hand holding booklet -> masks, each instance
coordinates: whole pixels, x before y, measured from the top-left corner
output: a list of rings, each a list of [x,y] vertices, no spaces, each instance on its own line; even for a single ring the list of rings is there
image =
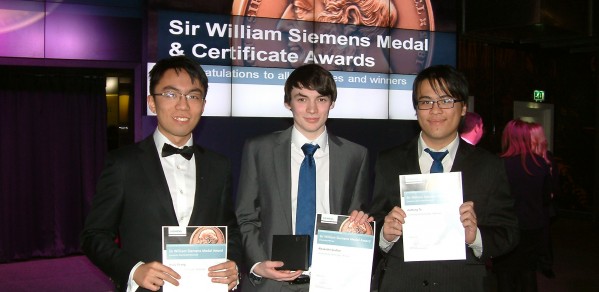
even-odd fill
[[[375,226],[374,222],[358,224],[349,220],[350,216],[327,214],[317,214],[312,258],[310,292],[329,291],[370,291],[370,284],[375,238],[374,234]]]
[[[406,214],[402,237],[403,239],[404,258],[405,262],[416,261],[459,260],[466,259],[465,231],[460,220],[459,208],[463,201],[461,172],[403,175],[399,176],[401,203],[402,208]]]
[[[282,261],[285,265],[274,269],[281,270],[292,270],[290,271],[302,270],[307,271],[309,268],[310,236],[307,235],[273,235],[272,251],[271,261]]]
[[[208,275],[208,268],[227,261],[227,226],[163,226],[163,264],[171,268],[180,274],[179,287],[166,282],[162,291],[213,291],[226,292],[228,289],[228,285],[220,283],[213,283]]]

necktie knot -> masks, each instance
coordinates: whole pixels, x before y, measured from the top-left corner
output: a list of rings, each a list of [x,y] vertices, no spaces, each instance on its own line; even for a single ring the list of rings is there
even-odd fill
[[[177,148],[167,143],[166,142],[163,146],[161,155],[164,157],[171,156],[169,155],[179,154],[185,158],[185,159],[189,160],[192,158],[193,154],[193,148],[190,146],[185,146],[182,148]]]
[[[433,151],[428,148],[427,147],[424,151],[428,153],[433,159],[433,163],[431,167],[430,173],[442,173],[443,171],[442,159],[448,154],[448,150],[447,150],[443,152],[437,152]]]
[[[315,144],[305,143],[301,148],[304,153],[304,155],[308,155],[313,156],[313,155],[319,147],[319,145],[318,144],[314,145]]]

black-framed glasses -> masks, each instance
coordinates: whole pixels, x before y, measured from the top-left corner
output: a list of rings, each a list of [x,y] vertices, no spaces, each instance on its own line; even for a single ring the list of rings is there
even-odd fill
[[[206,98],[199,93],[192,93],[184,94],[176,91],[172,91],[168,90],[170,91],[164,91],[166,92],[151,94],[154,96],[161,96],[167,100],[170,101],[177,101],[182,97],[183,97],[188,101],[197,101],[197,102],[206,100],[204,99]]]
[[[435,103],[437,103],[437,106],[441,109],[449,109],[454,108],[454,104],[458,102],[463,102],[463,100],[461,99],[456,99],[449,97],[445,97],[447,98],[443,98],[436,100],[421,100],[417,101],[417,108],[420,110],[428,110],[432,109]]]

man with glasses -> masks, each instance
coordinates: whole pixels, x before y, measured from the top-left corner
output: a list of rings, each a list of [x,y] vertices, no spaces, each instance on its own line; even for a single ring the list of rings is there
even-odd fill
[[[228,258],[233,260],[210,267],[207,274],[215,282],[227,285],[229,290],[236,287],[238,279],[237,263],[241,258],[241,239],[234,212],[231,194],[231,168],[229,160],[221,155],[194,144],[192,132],[199,122],[205,106],[208,86],[208,79],[200,64],[184,56],[178,56],[158,61],[150,72],[150,95],[146,98],[150,109],[157,117],[158,125],[153,134],[137,144],[127,146],[111,152],[106,159],[105,168],[98,182],[91,211],[87,219],[81,236],[82,248],[91,261],[113,280],[119,291],[157,291],[168,282],[177,286],[181,278],[176,267],[169,267],[162,264],[162,226],[228,226]]]
[[[458,129],[461,119],[467,112],[468,85],[465,77],[451,66],[437,65],[426,69],[419,73],[413,84],[413,103],[421,130],[420,135],[402,145],[383,151],[379,155],[375,169],[375,179],[373,205],[371,212],[381,227],[379,244],[383,257],[377,269],[378,291],[416,291],[433,289],[441,291],[483,291],[487,290],[485,263],[487,259],[504,254],[512,249],[518,241],[518,227],[508,183],[503,164],[498,157],[480,148],[475,148],[459,138]],[[462,223],[465,235],[466,260],[404,262],[402,227],[409,220],[400,203],[399,175],[432,173],[433,172],[461,172],[464,203],[455,212]],[[442,157],[433,158],[439,153]]]

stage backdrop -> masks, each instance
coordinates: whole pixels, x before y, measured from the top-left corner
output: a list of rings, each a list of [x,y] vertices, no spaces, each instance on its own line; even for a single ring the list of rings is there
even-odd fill
[[[232,3],[224,2],[219,10],[231,11],[227,14],[204,12],[215,10],[215,5],[200,5],[177,11],[179,3],[157,5],[150,9],[148,25],[148,71],[156,60],[171,56],[184,55],[195,58],[204,66],[210,81],[210,87],[207,98],[208,102],[204,116],[258,117],[291,117],[291,113],[283,106],[283,85],[290,72],[298,66],[314,62],[332,71],[338,86],[338,98],[335,108],[330,114],[330,118],[388,119],[415,120],[415,114],[411,100],[411,88],[416,73],[433,64],[456,64],[456,44],[455,1],[416,1],[392,0],[330,1],[316,0],[291,1],[271,0],[236,0]]]

